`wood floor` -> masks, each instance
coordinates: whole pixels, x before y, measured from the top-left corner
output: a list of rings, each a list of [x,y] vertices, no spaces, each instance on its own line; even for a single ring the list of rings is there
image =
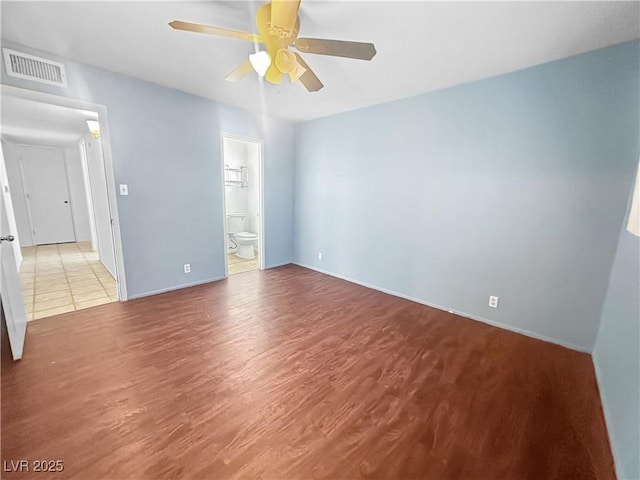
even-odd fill
[[[165,478],[378,479],[614,479],[613,465],[590,356],[446,313],[295,266],[269,270],[243,273],[219,282],[132,301],[101,306],[30,322],[23,361],[12,363],[5,345],[2,354],[2,460],[62,460],[65,467],[62,473],[4,473],[2,478],[155,479]]]

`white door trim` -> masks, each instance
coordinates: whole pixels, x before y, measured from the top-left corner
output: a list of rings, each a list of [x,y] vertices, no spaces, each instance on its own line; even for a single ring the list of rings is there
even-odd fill
[[[264,140],[256,138],[221,131],[220,136],[220,163],[221,175],[222,197],[222,211],[224,238],[225,279],[228,275],[228,254],[226,246],[227,237],[226,212],[226,196],[224,172],[224,139],[227,138],[257,144],[259,147],[259,156],[258,160],[259,170],[259,217],[258,226],[259,230],[258,235],[259,247],[259,270],[265,270],[265,246],[264,221]]]
[[[118,292],[118,298],[122,301],[127,301],[126,279],[120,226],[116,193],[116,188],[113,165],[108,118],[106,106],[82,100],[4,85],[0,85],[2,95],[8,95],[24,99],[70,108],[93,111],[98,113],[100,125],[100,133],[102,140],[103,154],[107,187],[109,208],[112,221],[112,232],[114,243]]]
[[[97,239],[94,203],[93,200],[93,192],[92,192],[89,178],[88,165],[88,160],[86,146],[86,142],[83,136],[78,143],[78,148],[80,152],[84,190],[87,199],[90,233],[91,250],[98,251]]]

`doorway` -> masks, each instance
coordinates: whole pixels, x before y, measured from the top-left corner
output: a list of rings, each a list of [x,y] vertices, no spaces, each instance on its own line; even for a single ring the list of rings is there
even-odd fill
[[[231,275],[264,268],[263,204],[263,141],[226,133],[222,133],[221,139],[222,149],[222,177],[224,197],[223,205],[225,242],[225,254],[226,274]]]
[[[13,200],[12,215],[16,218],[15,242],[19,244],[19,277],[27,320],[35,320],[120,300],[126,300],[126,290],[107,122],[106,107],[77,100],[3,86],[2,147],[8,174],[8,190]]]

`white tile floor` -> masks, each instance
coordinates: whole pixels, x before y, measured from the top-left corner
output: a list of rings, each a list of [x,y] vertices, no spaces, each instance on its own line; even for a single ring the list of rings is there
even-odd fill
[[[233,253],[228,254],[228,274],[230,275],[247,271],[259,269],[259,257],[256,251],[256,256],[252,259],[245,259],[238,257]]]
[[[20,271],[20,275],[28,320],[32,320],[117,301],[117,289],[115,280],[99,260],[97,252],[91,251],[89,242],[82,242],[22,248],[24,258]]]

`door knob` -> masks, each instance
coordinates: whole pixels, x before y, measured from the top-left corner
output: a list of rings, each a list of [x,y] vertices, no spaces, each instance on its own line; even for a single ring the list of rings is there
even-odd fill
[[[4,241],[13,242],[15,238],[13,235],[6,235],[8,236],[0,237],[0,242]]]

